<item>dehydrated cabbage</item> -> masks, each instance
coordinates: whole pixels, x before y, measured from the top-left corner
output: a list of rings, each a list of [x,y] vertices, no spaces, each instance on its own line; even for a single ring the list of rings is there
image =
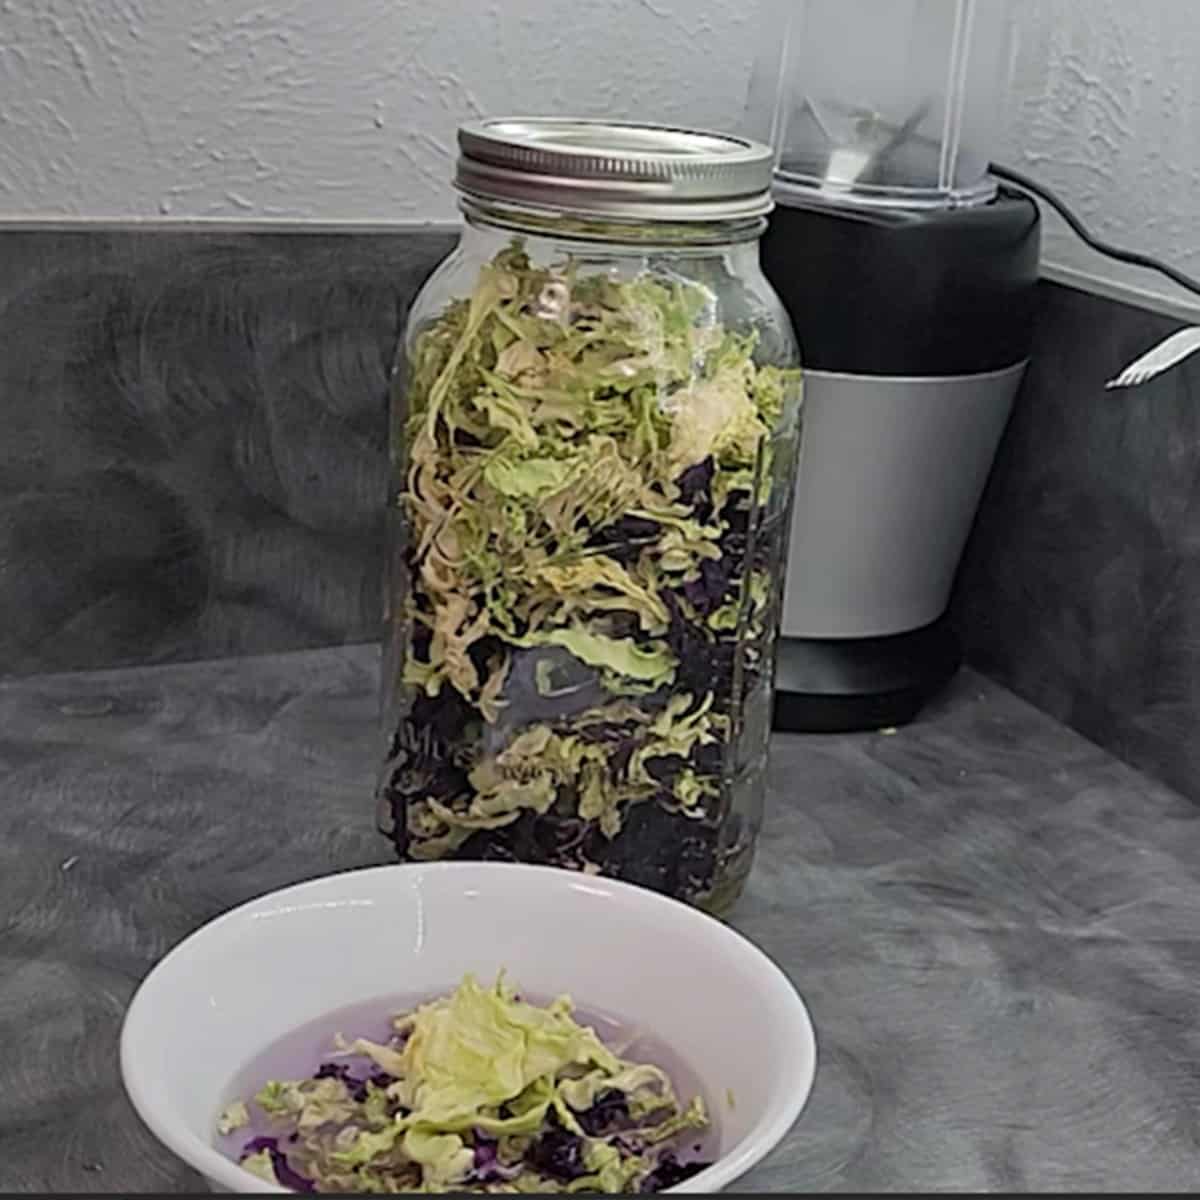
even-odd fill
[[[796,373],[756,362],[756,335],[722,328],[713,291],[668,269],[630,279],[584,271],[571,258],[554,267],[537,267],[518,240],[482,268],[476,289],[413,333],[405,373],[402,507],[407,536],[396,632],[404,694],[382,788],[397,850],[404,858],[473,857],[541,862],[609,873],[695,901],[712,892],[724,860],[746,848],[729,836],[729,790],[743,702],[769,665],[771,571],[784,523],[763,524],[773,479],[774,438]]]

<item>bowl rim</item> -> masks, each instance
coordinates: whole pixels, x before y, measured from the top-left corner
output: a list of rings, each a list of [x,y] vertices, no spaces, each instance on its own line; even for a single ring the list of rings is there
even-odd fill
[[[816,1038],[807,1005],[783,969],[749,937],[708,913],[643,887],[601,876],[589,876],[562,868],[532,864],[452,861],[408,864],[393,863],[331,872],[258,895],[216,916],[189,933],[158,960],[140,982],[123,1018],[119,1042],[120,1071],[124,1088],[139,1118],[159,1142],[195,1171],[235,1192],[261,1194],[292,1194],[290,1190],[253,1176],[216,1148],[157,1110],[149,1096],[145,1070],[138,1058],[138,1045],[153,1023],[152,995],[174,963],[221,934],[223,929],[298,893],[404,870],[410,880],[414,874],[460,874],[471,877],[539,876],[549,885],[626,896],[641,904],[671,910],[676,918],[698,928],[703,922],[707,936],[717,938],[727,951],[753,963],[777,1000],[789,1009],[795,1035],[779,1048],[781,1075],[795,1079],[789,1098],[768,1111],[765,1121],[752,1128],[731,1151],[722,1155],[711,1166],[660,1194],[713,1193],[744,1176],[776,1148],[805,1109],[813,1087],[817,1063]]]

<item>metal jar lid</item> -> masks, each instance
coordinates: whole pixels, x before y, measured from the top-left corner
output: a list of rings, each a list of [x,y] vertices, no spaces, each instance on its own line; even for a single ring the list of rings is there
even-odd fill
[[[760,217],[770,212],[774,154],[768,146],[732,135],[643,124],[557,118],[502,118],[464,124],[458,132],[459,156],[455,184],[463,195],[478,200],[583,216],[630,220],[727,221]]]

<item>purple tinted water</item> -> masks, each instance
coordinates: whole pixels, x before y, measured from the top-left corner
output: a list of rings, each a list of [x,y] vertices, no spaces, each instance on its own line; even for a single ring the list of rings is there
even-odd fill
[[[222,1096],[222,1106],[239,1099],[249,1101],[268,1080],[296,1080],[312,1076],[325,1061],[345,1063],[356,1076],[367,1077],[376,1069],[369,1059],[358,1057],[334,1057],[336,1035],[341,1034],[348,1042],[360,1037],[384,1043],[392,1034],[391,1016],[410,1011],[431,997],[394,996],[374,999],[342,1008],[281,1036],[237,1072]],[[625,1059],[656,1065],[666,1072],[683,1104],[702,1092],[698,1076],[664,1042],[624,1020],[595,1010],[577,1009],[574,1017],[582,1024],[591,1026],[606,1046]],[[704,1096],[712,1123],[707,1131],[679,1143],[678,1149],[681,1160],[714,1159],[719,1152],[718,1108],[712,1097]],[[225,1137],[215,1136],[218,1149],[236,1158],[248,1139],[276,1132],[261,1115],[251,1125]],[[544,1004],[549,1000],[525,996],[531,1003]],[[252,1117],[258,1112],[257,1106],[250,1105]]]

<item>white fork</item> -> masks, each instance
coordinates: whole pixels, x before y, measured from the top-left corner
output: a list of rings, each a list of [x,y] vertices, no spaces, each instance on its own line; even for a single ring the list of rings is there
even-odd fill
[[[1200,327],[1189,327],[1174,334],[1131,364],[1120,374],[1105,385],[1107,389],[1135,387],[1145,383],[1166,371],[1200,349]]]

